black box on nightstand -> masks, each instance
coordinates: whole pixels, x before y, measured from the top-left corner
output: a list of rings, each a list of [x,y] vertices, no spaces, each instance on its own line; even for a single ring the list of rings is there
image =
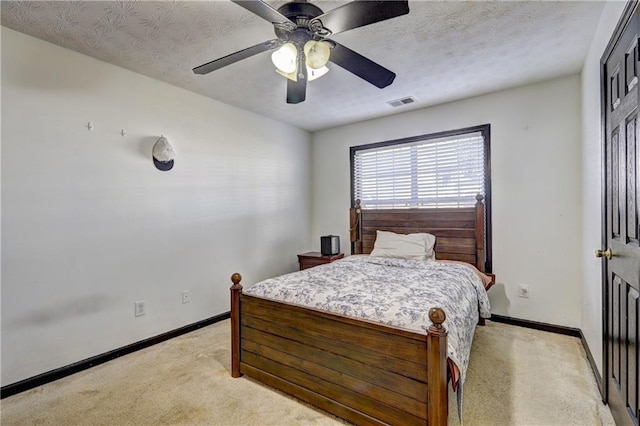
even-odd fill
[[[321,236],[321,253],[323,256],[334,255],[340,253],[340,243],[339,236],[335,235],[329,235],[327,236]]]

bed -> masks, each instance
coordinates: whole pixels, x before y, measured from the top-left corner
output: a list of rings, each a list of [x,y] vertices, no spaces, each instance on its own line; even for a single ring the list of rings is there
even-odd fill
[[[410,330],[403,326],[385,324],[365,318],[327,311],[243,293],[240,275],[232,275],[231,300],[232,355],[231,373],[234,378],[244,374],[355,424],[394,424],[401,425],[424,424],[445,425],[448,417],[448,376],[452,373],[448,353],[448,333],[444,326],[446,315],[441,307],[435,306],[428,310],[429,324],[424,324],[422,331]],[[436,236],[436,255],[438,259],[470,263],[485,273],[487,268],[484,205],[479,195],[475,208],[441,209],[365,210],[358,205],[350,210],[352,254],[369,254],[373,248],[377,231],[389,231],[401,234],[428,232]],[[337,261],[344,270],[359,261],[353,255],[351,259]],[[495,277],[489,273],[489,287]],[[331,264],[315,268],[330,268]]]

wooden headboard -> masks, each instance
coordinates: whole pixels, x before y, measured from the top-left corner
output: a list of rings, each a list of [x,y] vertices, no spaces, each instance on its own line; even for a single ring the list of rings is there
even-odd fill
[[[490,265],[486,265],[486,245],[484,197],[479,193],[476,197],[477,202],[475,207],[461,208],[439,208],[366,210],[361,208],[360,200],[356,200],[356,206],[350,209],[350,237],[352,244],[352,254],[369,254],[373,248],[377,230],[389,231],[404,234],[426,232],[436,236],[435,250],[437,259],[463,261],[474,265],[481,271],[490,273]]]

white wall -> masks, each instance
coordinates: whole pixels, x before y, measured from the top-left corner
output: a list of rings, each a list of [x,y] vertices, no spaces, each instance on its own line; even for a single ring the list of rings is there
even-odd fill
[[[575,327],[580,325],[581,293],[581,190],[581,157],[580,78],[576,75],[546,82],[315,133],[312,138],[312,158],[313,162],[312,243],[319,245],[319,236],[330,233],[340,234],[344,250],[348,250],[348,209],[350,202],[349,177],[349,146],[364,144],[490,123],[491,140],[493,253],[493,268],[497,276],[497,285],[489,292],[493,313]],[[518,284],[530,285],[530,299],[518,298]]]
[[[600,60],[626,5],[622,0],[606,3],[587,56],[582,73],[582,152],[583,174],[582,184],[583,212],[581,258],[583,263],[582,300],[582,314],[580,326],[599,369],[602,373],[602,330],[601,261],[594,256],[594,250],[601,247],[601,194],[601,117],[600,94]]]
[[[308,133],[32,38],[2,27],[2,386],[228,311],[230,274],[241,271],[247,283],[297,269],[296,253],[310,248],[310,137]],[[178,151],[175,168],[167,173],[156,170],[151,162],[151,147],[162,133]],[[134,318],[134,301],[147,300],[147,316]],[[191,290],[191,304],[181,304],[181,291]],[[90,120],[95,126],[91,132],[85,126]]]

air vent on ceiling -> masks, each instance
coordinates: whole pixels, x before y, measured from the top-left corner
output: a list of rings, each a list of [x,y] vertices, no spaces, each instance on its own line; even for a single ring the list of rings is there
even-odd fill
[[[408,97],[407,97],[390,101],[387,101],[387,103],[394,107],[397,107],[417,102],[415,98],[411,96],[410,96]]]

